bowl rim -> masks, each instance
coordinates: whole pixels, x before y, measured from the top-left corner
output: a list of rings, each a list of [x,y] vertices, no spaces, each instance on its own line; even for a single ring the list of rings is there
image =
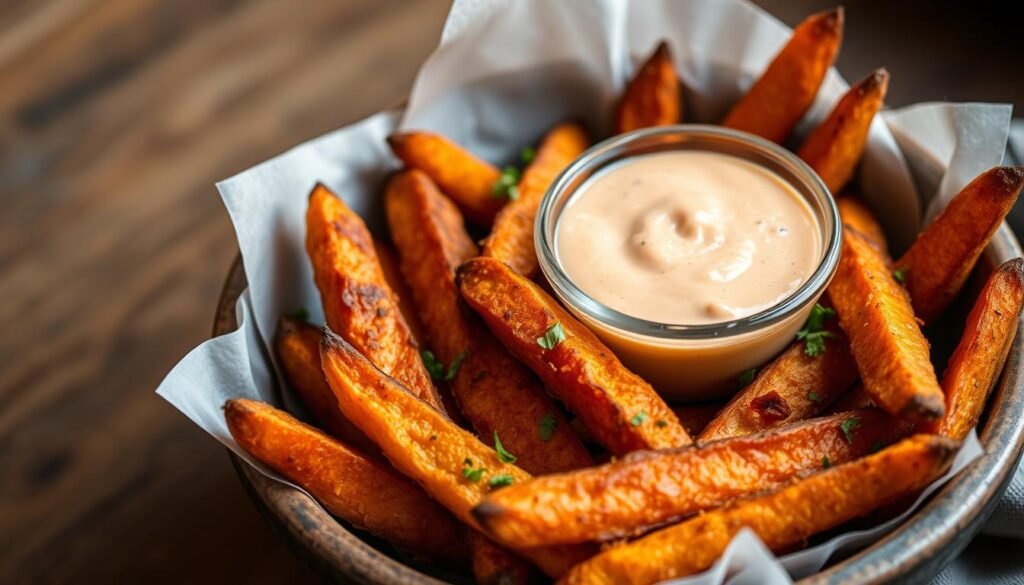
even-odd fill
[[[906,521],[873,544],[814,575],[797,581],[801,585],[888,583],[893,582],[925,583],[947,565],[975,536],[996,505],[1016,469],[1024,442],[1024,398],[1014,391],[1024,386],[1024,338],[1016,335],[998,384],[989,400],[988,416],[980,435],[984,453],[937,491],[932,498]],[[283,536],[291,549],[327,580],[382,585],[432,585],[445,583],[374,548],[331,516],[305,492],[269,478],[229,450],[228,455],[253,502],[278,534]],[[247,285],[240,254],[235,257],[219,297],[213,325],[213,337],[237,330],[235,303]],[[1004,221],[981,257],[991,270],[1011,258],[1023,256],[1020,243]],[[1022,318],[1018,320],[1018,333],[1024,331]]]

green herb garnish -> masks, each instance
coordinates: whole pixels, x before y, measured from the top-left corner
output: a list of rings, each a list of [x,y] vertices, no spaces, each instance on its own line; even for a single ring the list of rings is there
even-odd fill
[[[294,320],[303,321],[309,321],[309,314],[308,310],[304,307],[300,307],[285,316],[289,317]]]
[[[825,307],[816,303],[812,309],[808,319],[804,326],[797,334],[796,339],[805,341],[805,352],[808,356],[815,357],[820,355],[826,351],[825,339],[836,336],[833,332],[824,329],[824,324],[826,320],[835,318],[836,313],[833,309]]]
[[[641,410],[629,419],[630,424],[635,427],[640,426],[647,418],[647,414]]]
[[[908,268],[904,267],[893,271],[892,276],[898,283],[903,284],[906,282],[906,275]]]
[[[470,353],[467,349],[458,354],[449,366],[445,375],[444,378],[447,381],[453,380],[460,367]]]
[[[514,463],[517,458],[512,454],[505,450],[499,438],[497,431],[494,431],[494,445],[500,461],[504,463]]]
[[[492,187],[492,195],[511,200],[515,200],[519,198],[518,184],[521,178],[521,171],[517,168],[513,166],[506,166],[503,170],[499,178]]]
[[[519,154],[521,160],[523,164],[530,164],[535,159],[536,155],[536,149],[530,146],[526,146],[521,149]]]
[[[472,460],[467,457],[464,461],[465,466],[462,470],[462,476],[472,483],[478,482],[482,477],[485,471],[483,468],[474,468]]]
[[[658,419],[655,423],[656,427],[660,428],[664,428],[668,426],[669,424],[668,422],[662,419]]]
[[[821,399],[820,395],[813,391],[809,391],[806,396],[809,401],[816,403],[820,403]]]
[[[557,322],[550,327],[549,327],[543,336],[536,339],[538,345],[547,350],[553,349],[560,343],[565,340],[567,336],[560,322]]]
[[[750,368],[739,375],[738,380],[741,386],[744,387],[748,385],[753,381],[756,376],[757,372],[757,368]]]
[[[824,469],[828,469],[831,467],[831,463],[830,458],[826,456],[822,458],[822,468]]]
[[[840,429],[844,435],[848,443],[852,443],[853,437],[853,431],[861,425],[858,417],[852,417],[843,421],[840,425]]]
[[[514,480],[513,476],[506,474],[499,474],[494,476],[489,479],[488,484],[491,488],[495,488],[507,486],[512,484]]]
[[[443,379],[445,376],[445,370],[444,366],[436,357],[432,351],[425,350],[421,352],[421,357],[425,367],[432,379],[437,380]]]
[[[557,421],[553,415],[547,412],[539,421],[539,434],[541,439],[546,442],[551,439],[556,429]]]

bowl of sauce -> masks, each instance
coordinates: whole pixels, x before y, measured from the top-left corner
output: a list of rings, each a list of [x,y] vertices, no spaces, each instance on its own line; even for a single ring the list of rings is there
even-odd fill
[[[583,154],[561,174],[547,193],[538,214],[535,235],[540,266],[558,298],[629,366],[669,399],[698,400],[720,398],[736,391],[743,373],[766,362],[792,341],[836,271],[841,241],[840,218],[833,198],[814,171],[788,150],[749,134],[717,126],[679,125],[639,130],[604,141]]]

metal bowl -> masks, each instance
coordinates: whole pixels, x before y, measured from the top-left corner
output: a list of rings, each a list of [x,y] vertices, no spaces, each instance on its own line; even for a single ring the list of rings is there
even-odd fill
[[[985,452],[938,491],[929,502],[895,530],[857,554],[827,567],[823,572],[801,580],[801,585],[893,583],[927,583],[969,543],[989,516],[1016,470],[1024,440],[1024,342],[1019,335],[1012,346],[1000,381],[992,396],[979,434]],[[436,584],[452,576],[436,573],[429,568],[408,563],[388,548],[338,522],[305,493],[268,478],[236,456],[228,452],[240,478],[261,513],[294,551],[328,582],[382,585]],[[1005,223],[993,238],[944,331],[941,345],[954,345],[966,314],[986,275],[999,264],[1022,255],[1020,244]],[[230,270],[218,303],[213,330],[214,337],[236,329],[235,303],[247,283],[239,257]]]

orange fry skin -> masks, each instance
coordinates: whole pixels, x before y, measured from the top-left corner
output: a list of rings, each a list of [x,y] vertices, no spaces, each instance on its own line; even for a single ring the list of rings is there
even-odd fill
[[[783,142],[813,103],[823,79],[838,53],[841,42],[843,23],[843,9],[838,8],[810,16],[797,26],[788,42],[745,95],[732,109],[723,122],[724,126],[749,132],[778,143]]]
[[[409,328],[415,342],[420,345],[424,337],[423,326],[416,308],[413,303],[413,298],[409,289],[402,276],[396,251],[388,244],[375,239],[374,246],[385,279],[397,300],[401,313]],[[319,341],[319,329],[317,329],[317,338]]]
[[[509,546],[535,546],[610,539],[633,535],[724,504],[744,496],[783,485],[795,477],[819,471],[824,466],[841,464],[864,456],[905,436],[912,429],[879,410],[863,410],[814,419],[755,435],[732,438],[696,447],[637,452],[611,463],[574,472],[545,476],[492,493],[473,512],[488,534]]]
[[[478,585],[528,585],[532,579],[532,566],[511,553],[503,549],[483,535],[471,531],[470,544],[474,582]]]
[[[905,287],[910,295],[916,315],[926,323],[930,323],[946,308],[963,286],[981,253],[1015,202],[1024,184],[1024,166],[1010,167],[995,167],[979,175],[953,198],[929,226],[919,234],[913,245],[896,263],[897,270],[905,270]]]
[[[341,337],[325,328],[321,342],[321,357],[326,378],[343,413],[374,441],[397,470],[417,483],[435,500],[472,528],[479,528],[470,510],[503,482],[520,483],[532,477],[514,464],[503,462],[495,450],[452,422],[434,407],[413,395],[398,382],[381,371]],[[557,577],[574,564],[593,553],[588,545],[513,551],[536,565],[547,575]],[[482,470],[474,480],[471,470]],[[492,481],[500,481],[494,487]]]
[[[306,490],[332,514],[348,522],[422,558],[457,565],[465,565],[466,551],[462,526],[447,512],[418,487],[385,463],[369,458],[283,412],[264,403],[252,400],[237,399],[227,401],[224,410],[229,429],[238,444],[249,454]]]
[[[307,231],[306,248],[312,263],[316,284],[321,294],[327,325],[342,336],[378,367],[401,382],[417,395],[442,410],[440,399],[421,360],[418,347],[399,309],[397,298],[386,281],[374,247],[372,238],[362,219],[324,186],[318,185],[311,194],[307,214]]]
[[[857,231],[883,252],[887,252],[887,238],[878,220],[862,200],[853,195],[846,194],[835,199],[843,224],[849,226]]]
[[[490,442],[496,432],[505,448],[518,458],[518,465],[531,473],[542,474],[584,467],[593,464],[589,454],[534,375],[510,355],[463,305],[455,279],[455,268],[477,254],[477,248],[465,230],[458,209],[441,194],[426,175],[416,170],[407,170],[394,176],[386,189],[385,206],[391,232],[401,256],[401,266],[422,316],[432,351],[445,367],[463,358],[448,385],[460,410],[483,441]],[[547,417],[553,427],[553,433],[542,438],[539,422]]]
[[[539,268],[534,245],[534,220],[541,201],[547,190],[561,171],[565,168],[588,147],[589,140],[584,129],[576,123],[564,123],[555,127],[544,137],[533,160],[525,170],[518,186],[518,198],[510,202],[503,208],[495,219],[492,231],[484,243],[483,255],[501,260],[522,275],[532,279]]]
[[[848,341],[832,322],[827,327],[836,337],[825,339],[826,352],[813,357],[806,354],[804,341],[795,341],[780,355],[758,372],[754,380],[734,397],[705,428],[698,438],[699,443],[754,433],[814,416],[854,383],[858,376],[857,365],[849,349]]]
[[[692,441],[671,410],[649,384],[625,367],[589,329],[569,314],[538,286],[496,259],[480,257],[463,264],[458,271],[460,289],[466,302],[481,315],[490,329],[512,354],[534,371],[567,407],[579,417],[597,440],[617,456],[639,449],[656,449],[687,445]],[[566,337],[550,349],[543,347],[539,341],[555,325],[561,325]]]
[[[410,132],[390,135],[387,142],[395,155],[409,167],[418,169],[426,173],[444,193],[450,197],[470,221],[483,227],[491,226],[495,217],[504,206],[505,200],[494,195],[494,186],[502,174],[499,169],[475,156],[460,146],[440,135],[426,132]]]
[[[989,395],[1001,372],[1015,335],[1024,300],[1024,259],[1016,258],[1003,264],[991,275],[968,317],[963,335],[943,375],[942,383],[946,398],[946,414],[935,428],[939,434],[961,441],[978,423]]]
[[[843,524],[904,495],[914,493],[941,475],[951,463],[959,444],[946,438],[929,435],[917,435],[872,455],[822,472],[766,495],[737,502],[652,534],[623,546],[612,548],[576,567],[557,583],[563,585],[632,584],[643,585],[692,574],[710,567],[721,555],[733,537],[744,527],[752,529],[771,550],[779,552],[800,544],[812,535]]]
[[[810,165],[821,178],[832,193],[838,193],[852,178],[857,165],[862,157],[872,120],[883,104],[888,85],[889,75],[885,69],[878,69],[853,87],[843,96],[828,117],[818,127],[814,129],[797,152],[798,156]]]
[[[628,84],[616,107],[614,129],[615,133],[619,134],[642,128],[677,124],[681,122],[681,97],[679,89],[679,81],[669,45],[666,41],[662,41]]]
[[[848,338],[866,390],[882,408],[897,416],[918,421],[939,419],[944,413],[944,400],[930,360],[928,343],[921,331],[906,293],[894,279],[891,268],[884,254],[856,231],[847,228],[844,234],[842,252],[837,270],[827,292],[838,314],[839,322]]]
[[[274,342],[275,351],[289,385],[309,411],[318,426],[334,437],[369,454],[377,453],[377,448],[364,434],[341,414],[333,394],[324,377],[320,361],[320,329],[303,321],[281,316]]]

